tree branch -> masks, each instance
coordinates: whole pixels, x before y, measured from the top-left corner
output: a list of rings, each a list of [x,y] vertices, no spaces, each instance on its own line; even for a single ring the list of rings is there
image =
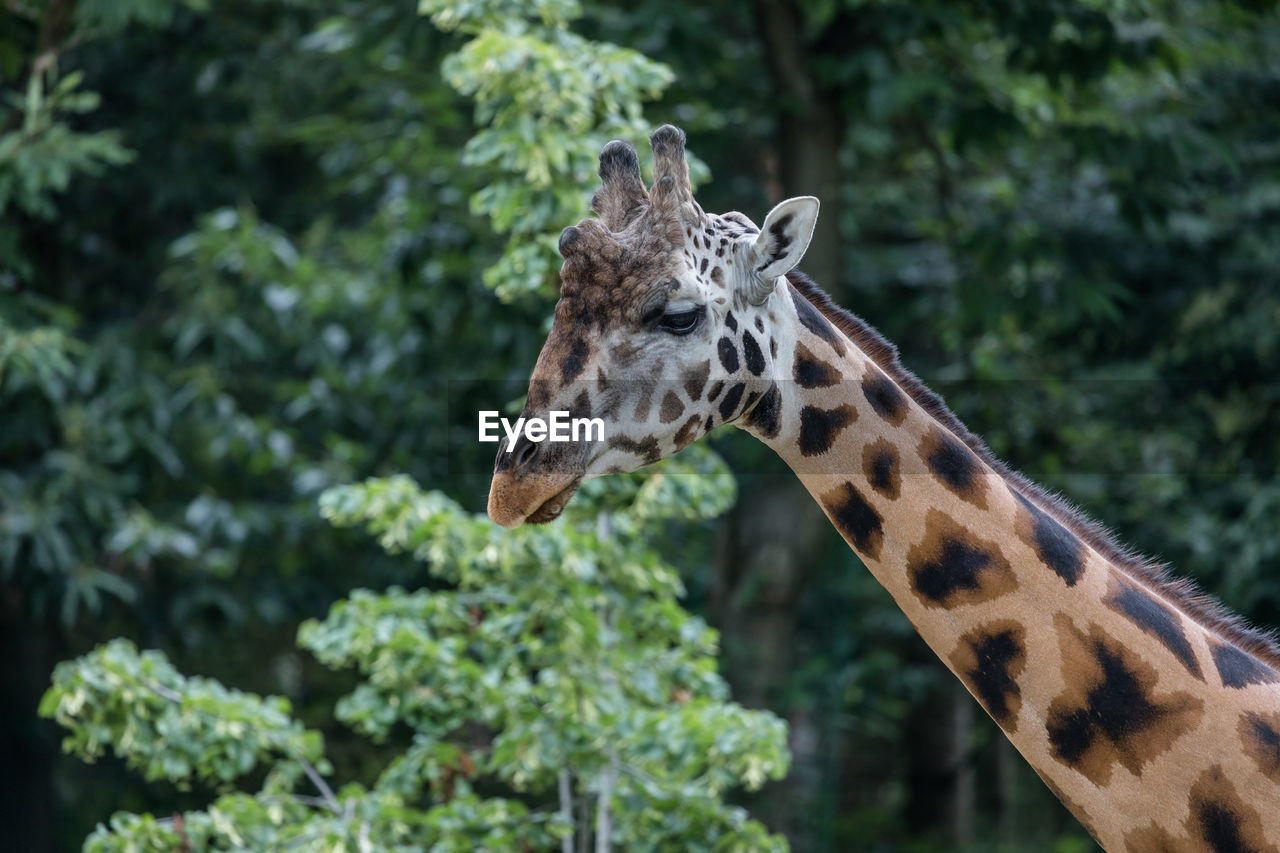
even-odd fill
[[[28,81],[41,75],[56,63],[59,54],[63,48],[76,5],[79,0],[52,0],[39,20],[39,27],[34,55],[28,76]],[[22,123],[22,110],[14,110],[6,118],[0,129],[0,134],[6,134],[16,129]],[[7,5],[10,11],[17,15],[18,4],[12,0]]]
[[[574,825],[571,775],[568,768],[562,768],[559,772],[558,786],[559,792],[559,807],[560,813],[569,825]],[[562,853],[574,853],[573,844],[573,835],[571,834],[562,839],[561,847]]]
[[[610,801],[616,784],[618,772],[618,759],[616,750],[612,746],[609,750],[610,764],[601,771],[601,784],[598,799],[596,830],[596,853],[610,853],[612,825]]]
[[[35,76],[41,74],[55,63],[63,47],[78,0],[52,0],[42,19],[31,74]]]
[[[342,814],[342,809],[340,804],[331,788],[311,763],[299,757],[298,762],[308,777],[323,796],[326,804],[335,814]]]

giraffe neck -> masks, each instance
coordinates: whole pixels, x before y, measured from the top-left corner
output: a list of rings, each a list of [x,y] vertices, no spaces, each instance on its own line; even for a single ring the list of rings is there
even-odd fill
[[[894,351],[868,329],[850,329],[856,319],[835,313],[821,292],[798,280],[772,296],[796,333],[793,348],[776,359],[777,381],[743,423],[782,455],[842,535],[943,662],[965,685],[1052,790],[1108,850],[1280,850],[1280,682],[1274,650],[1132,557],[1021,477],[1002,468],[914,378],[898,367]]]

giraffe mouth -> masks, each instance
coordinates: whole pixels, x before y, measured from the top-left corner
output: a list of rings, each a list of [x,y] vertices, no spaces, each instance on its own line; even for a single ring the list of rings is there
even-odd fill
[[[491,482],[487,508],[489,517],[501,526],[511,529],[527,523],[543,524],[556,520],[578,488],[583,478],[582,471],[558,473],[542,472],[520,474],[511,470],[496,471]]]
[[[545,501],[525,518],[525,523],[544,524],[553,521],[559,517],[581,483],[580,477],[570,482],[566,487]]]

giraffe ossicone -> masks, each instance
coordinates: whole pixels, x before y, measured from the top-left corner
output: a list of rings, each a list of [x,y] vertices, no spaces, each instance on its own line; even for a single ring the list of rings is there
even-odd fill
[[[604,421],[604,435],[588,442],[500,446],[489,496],[489,516],[506,527],[554,520],[584,479],[652,464],[726,422],[747,429],[780,454],[943,663],[957,676],[1054,792],[1107,850],[1280,850],[1280,650],[1213,602],[1116,543],[1103,530],[998,461],[898,360],[895,348],[794,270],[812,237],[819,201],[805,196],[778,204],[758,229],[743,213],[709,214],[698,207],[689,184],[682,131],[666,125],[652,135],[655,182],[646,189],[634,147],[616,140],[603,149],[593,218],[564,229],[562,287],[551,331],[532,373],[524,418],[560,411]]]

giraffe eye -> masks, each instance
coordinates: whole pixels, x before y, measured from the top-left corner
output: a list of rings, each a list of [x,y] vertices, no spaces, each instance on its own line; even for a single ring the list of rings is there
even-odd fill
[[[703,308],[701,306],[664,314],[658,324],[658,328],[666,332],[677,335],[683,335],[692,332],[699,324],[703,315]]]

